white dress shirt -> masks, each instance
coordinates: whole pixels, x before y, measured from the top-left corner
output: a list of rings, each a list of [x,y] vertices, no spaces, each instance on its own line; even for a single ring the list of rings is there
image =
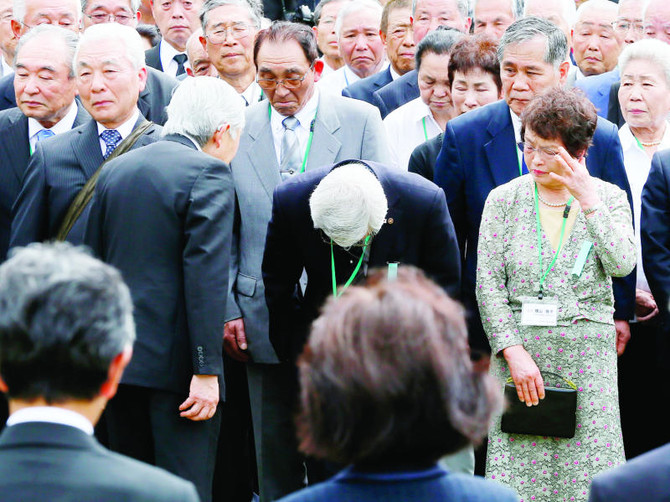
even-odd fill
[[[263,97],[263,93],[261,88],[255,80],[241,93],[241,95],[247,106],[261,101]]]
[[[77,105],[73,102],[65,115],[53,126],[49,128],[55,135],[71,130],[77,115],[78,109]],[[35,119],[29,116],[28,121],[28,135],[31,151],[32,153],[34,151],[37,140],[37,135],[39,131],[47,129]]]
[[[391,163],[396,167],[407,170],[410,157],[413,151],[417,146],[438,135],[442,130],[433,117],[429,107],[419,97],[405,104],[388,114],[383,121],[387,134]]]
[[[121,135],[122,141],[133,131],[135,123],[136,123],[139,117],[139,109],[135,109],[133,116],[118,127],[115,128],[119,133]],[[101,151],[104,157],[107,148],[106,144],[100,136],[107,128],[103,125],[97,122],[99,140]]]
[[[182,54],[187,54],[184,52],[180,52],[164,40],[159,41],[159,55],[162,68],[164,73],[175,77],[178,69],[178,63],[173,59],[175,55]],[[184,68],[191,68],[189,60],[187,59],[184,64]]]
[[[295,114],[295,118],[298,119],[299,123],[295,130],[299,146],[303,156],[307,153],[306,150],[310,134],[311,123],[315,119],[318,106],[319,90],[314,87],[314,94],[307,102],[302,109]],[[278,164],[281,165],[281,145],[284,132],[284,127],[282,123],[286,116],[280,114],[273,108],[271,108],[270,117],[275,152]]]
[[[619,136],[622,147],[624,160],[624,164],[632,195],[636,243],[638,256],[637,261],[638,265],[637,270],[636,287],[645,291],[650,292],[649,286],[643,270],[642,261],[640,230],[641,202],[641,193],[648,176],[651,166],[651,160],[642,147],[638,144],[627,123],[623,125],[619,131]],[[658,150],[670,148],[670,127],[666,123],[666,128]]]
[[[35,406],[21,409],[11,414],[6,423],[7,427],[30,422],[42,422],[58,424],[69,426],[79,429],[92,436],[94,432],[93,424],[87,418],[80,414],[71,410],[54,406]]]
[[[4,55],[0,54],[0,77],[8,75],[14,73],[14,68],[5,61]]]

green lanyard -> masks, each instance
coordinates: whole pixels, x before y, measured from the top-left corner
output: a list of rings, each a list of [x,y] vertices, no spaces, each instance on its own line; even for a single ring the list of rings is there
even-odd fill
[[[423,129],[425,140],[426,141],[428,141],[429,138],[428,137],[426,125],[426,119],[424,116],[422,120],[423,125]]]
[[[364,245],[362,251],[361,256],[353,272],[342,288],[338,295],[337,288],[337,283],[332,238],[330,243],[331,257],[332,284],[333,290],[333,296],[338,297],[348,288],[355,278],[362,264],[366,251],[370,239],[370,235],[365,237]]]
[[[310,132],[302,164],[299,173],[303,173],[305,171],[306,165],[311,148],[313,137],[316,117],[318,112],[318,109],[312,120],[310,126]],[[272,109],[270,104],[268,110],[269,117],[271,120],[271,111]]]
[[[547,275],[554,265],[557,260],[560,250],[561,250],[567,221],[570,211],[571,205],[575,196],[571,196],[567,202],[563,215],[563,219],[560,236],[558,247],[550,264],[546,271],[542,275],[540,279],[540,283],[538,299],[542,299],[543,295],[543,285]],[[542,273],[542,258],[541,227],[539,209],[537,184],[535,183],[534,199],[536,218],[536,222],[537,244],[539,256],[539,262],[540,270]]]

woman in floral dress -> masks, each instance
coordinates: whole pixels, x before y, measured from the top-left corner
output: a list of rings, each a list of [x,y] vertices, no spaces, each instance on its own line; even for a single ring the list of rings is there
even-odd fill
[[[634,268],[636,255],[630,208],[625,192],[613,185],[589,176],[583,159],[598,122],[594,107],[584,98],[570,91],[555,89],[529,103],[521,118],[524,157],[529,173],[491,191],[482,216],[478,253],[477,294],[481,316],[492,350],[491,370],[503,386],[511,376],[520,400],[530,406],[537,405],[544,396],[545,382],[557,383],[555,377],[540,372],[550,372],[574,384],[577,389],[576,434],[570,439],[503,433],[498,419],[489,434],[486,475],[515,489],[524,501],[587,501],[592,476],[625,461],[618,408],[616,339],[611,276],[626,276]],[[542,318],[533,317],[533,304],[547,305]],[[521,324],[522,311],[529,317]]]

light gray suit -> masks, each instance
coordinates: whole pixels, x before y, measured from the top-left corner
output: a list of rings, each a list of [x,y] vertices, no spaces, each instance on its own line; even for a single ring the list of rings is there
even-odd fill
[[[231,163],[237,199],[235,233],[226,320],[244,318],[249,354],[253,362],[248,364],[248,378],[255,437],[261,500],[272,500],[301,487],[303,475],[299,470],[300,462],[295,446],[291,404],[295,396],[291,381],[293,377],[293,367],[279,363],[268,336],[268,316],[261,270],[267,227],[272,211],[272,197],[274,189],[281,181],[268,110],[268,102],[264,101],[248,107],[245,128],[237,154]],[[340,97],[320,95],[312,143],[306,167],[309,170],[347,159],[362,159],[384,163],[389,161],[385,133],[378,110],[365,102]]]

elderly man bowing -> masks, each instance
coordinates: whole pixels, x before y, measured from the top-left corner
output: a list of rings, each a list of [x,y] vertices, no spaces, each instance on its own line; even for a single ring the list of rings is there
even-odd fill
[[[203,502],[211,500],[213,472],[220,417],[216,412],[222,385],[222,355],[221,340],[226,299],[234,202],[233,184],[228,163],[235,154],[244,122],[244,105],[235,91],[227,84],[211,76],[185,80],[177,90],[168,108],[168,119],[163,130],[164,139],[112,161],[102,170],[91,207],[85,241],[104,260],[120,270],[128,284],[134,301],[137,338],[133,360],[124,375],[117,395],[106,410],[110,445],[114,450],[153,463],[193,482]]]

